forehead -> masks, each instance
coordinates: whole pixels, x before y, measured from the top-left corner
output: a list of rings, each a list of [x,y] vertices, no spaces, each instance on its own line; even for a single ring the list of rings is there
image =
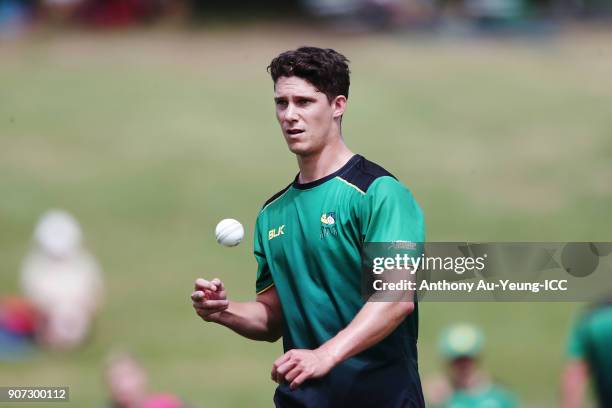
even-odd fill
[[[296,94],[304,96],[308,95],[315,96],[321,92],[308,81],[302,78],[294,76],[288,77],[283,76],[278,78],[275,84],[274,88],[274,92],[276,97],[285,96],[290,96]]]

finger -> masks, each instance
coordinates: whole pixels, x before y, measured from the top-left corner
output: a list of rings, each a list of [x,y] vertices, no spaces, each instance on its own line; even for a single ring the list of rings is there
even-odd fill
[[[284,380],[289,383],[290,383],[304,371],[302,366],[298,365],[296,365],[284,375]]]
[[[214,278],[211,282],[216,288],[216,292],[212,292],[215,296],[211,298],[213,299],[222,299],[226,298],[226,293],[225,288],[223,282],[218,278]]]
[[[296,377],[291,383],[290,385],[290,389],[294,390],[300,386],[303,382],[307,380],[310,376],[309,374],[303,371],[303,372]]]
[[[205,290],[204,293],[204,297],[205,299],[214,300],[220,300],[225,298],[225,292],[218,292],[220,291],[214,292],[210,290]]]
[[[223,310],[221,309],[214,309],[197,307],[195,308],[194,308],[198,314],[199,315],[203,317],[218,313]]]
[[[202,310],[206,310],[207,308],[204,307],[201,302],[192,301],[192,307],[197,310],[202,309]]]
[[[193,306],[196,311],[200,311],[210,313],[214,313],[219,312],[225,310],[225,308],[213,308],[207,307],[199,303],[194,303]]]
[[[291,350],[280,357],[273,363],[272,370],[271,374],[272,380],[280,384],[282,380],[282,375],[278,375],[278,368],[283,364],[290,360],[290,359],[292,355]]]
[[[274,364],[271,371],[271,377],[272,381],[273,381],[280,384],[281,380],[282,380],[282,376],[278,373],[277,368]]]
[[[194,284],[195,291],[196,290],[207,290],[216,291],[216,286],[209,281],[201,278],[197,278]]]
[[[228,300],[206,300],[198,303],[204,308],[213,309],[227,308],[228,304]]]
[[[273,367],[271,371],[271,380],[277,383],[280,382],[276,379],[278,378],[277,373],[275,367]]]
[[[210,282],[217,287],[217,291],[220,291],[224,289],[224,286],[222,282],[219,278],[215,278]]]
[[[193,302],[192,307],[198,312],[214,313],[221,312],[227,309],[228,308],[228,304],[212,307],[208,305],[206,305],[201,302],[195,303],[197,302]]]
[[[291,359],[292,354],[290,350],[289,352],[288,352],[284,354],[276,360],[275,361],[273,364],[273,366],[278,368],[281,365],[287,361]]]
[[[284,377],[286,373],[290,371],[297,365],[297,361],[294,361],[290,360],[282,364],[276,369],[277,373]]]
[[[201,291],[196,291],[191,294],[191,298],[194,302],[198,302],[204,299],[205,294]]]

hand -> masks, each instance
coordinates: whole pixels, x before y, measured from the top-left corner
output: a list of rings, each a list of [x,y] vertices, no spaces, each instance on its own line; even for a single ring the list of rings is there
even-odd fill
[[[333,367],[335,363],[332,355],[326,350],[320,348],[315,350],[299,349],[290,350],[274,362],[272,369],[271,376],[272,380],[278,383],[285,381],[290,383],[290,389],[295,389],[308,379],[319,378],[327,374]]]
[[[216,278],[210,281],[200,278],[195,281],[194,288],[195,290],[191,295],[193,306],[196,312],[203,320],[217,322],[221,313],[228,308],[229,304],[224,286],[220,279]]]

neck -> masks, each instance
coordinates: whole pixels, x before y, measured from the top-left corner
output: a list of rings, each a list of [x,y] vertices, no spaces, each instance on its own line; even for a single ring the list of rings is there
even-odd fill
[[[308,183],[324,177],[340,169],[354,154],[348,148],[341,139],[331,145],[326,145],[321,151],[316,154],[307,156],[297,156],[299,170],[298,183]]]

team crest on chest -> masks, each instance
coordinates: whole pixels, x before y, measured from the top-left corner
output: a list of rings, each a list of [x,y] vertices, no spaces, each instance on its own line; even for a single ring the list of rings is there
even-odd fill
[[[320,238],[322,239],[330,235],[337,236],[338,234],[336,223],[336,212],[329,212],[327,213],[323,213],[320,219],[321,223],[321,231]]]

